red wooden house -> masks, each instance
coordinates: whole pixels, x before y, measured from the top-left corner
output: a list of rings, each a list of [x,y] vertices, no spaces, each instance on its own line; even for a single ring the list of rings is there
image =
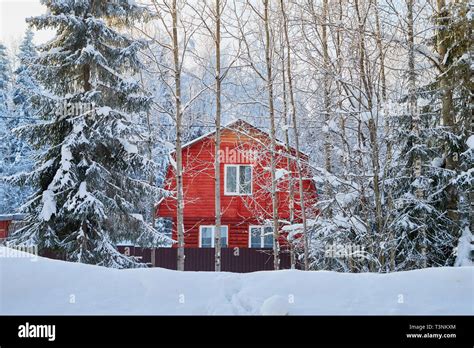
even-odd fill
[[[244,121],[238,120],[222,128],[221,135],[221,144],[219,153],[221,165],[221,206],[222,244],[223,248],[237,248],[272,249],[273,242],[270,158],[270,135]],[[214,184],[215,132],[211,132],[183,145],[183,175],[185,248],[214,248],[215,209],[214,202]],[[282,227],[291,221],[290,206],[294,206],[293,223],[300,222],[301,214],[295,149],[287,148],[279,141],[276,148],[277,155],[276,169],[279,219]],[[317,197],[315,185],[311,178],[307,155],[300,153],[304,177],[303,186],[307,211],[311,211]],[[157,205],[157,217],[168,218],[173,222],[172,240],[177,240],[176,225],[176,200],[173,195],[160,201]],[[170,165],[167,171],[165,189],[174,193],[176,185],[174,167]],[[279,242],[283,246],[287,243],[285,234],[282,233]],[[294,202],[290,202],[290,185],[294,192]]]
[[[0,217],[0,239],[4,239],[8,237],[8,230],[12,220],[8,217]]]
[[[7,214],[5,215],[0,215],[0,241],[8,238],[11,228],[12,230],[12,225],[16,222],[23,220],[24,216],[21,214]]]

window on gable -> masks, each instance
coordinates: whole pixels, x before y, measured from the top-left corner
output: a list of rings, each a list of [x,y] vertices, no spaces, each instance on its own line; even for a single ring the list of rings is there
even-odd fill
[[[242,194],[251,194],[252,167],[250,166],[239,166],[239,193]]]
[[[273,227],[269,226],[250,226],[250,237],[249,248],[273,248]]]
[[[225,189],[226,193],[231,194],[238,194],[237,185],[237,173],[238,167],[236,166],[226,166],[225,169],[225,178],[226,184]]]
[[[252,194],[252,166],[248,165],[225,165],[225,195],[248,195]]]
[[[214,246],[215,232],[215,226],[200,226],[200,247],[205,248],[213,248]],[[221,226],[221,247],[228,247],[228,226]]]

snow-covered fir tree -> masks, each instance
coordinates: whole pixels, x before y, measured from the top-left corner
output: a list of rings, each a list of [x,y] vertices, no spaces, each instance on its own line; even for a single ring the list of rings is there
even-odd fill
[[[13,175],[30,170],[32,165],[32,158],[34,151],[27,142],[23,140],[16,134],[15,129],[27,123],[31,123],[34,117],[34,113],[32,107],[32,99],[38,86],[32,75],[30,64],[31,59],[37,55],[36,49],[33,43],[33,31],[27,30],[24,38],[19,47],[18,60],[20,64],[13,74],[14,86],[12,93],[9,117],[4,119],[3,126],[4,136],[2,137],[6,151],[6,155],[2,156],[6,162],[3,168],[5,170],[3,174],[8,176],[6,179]],[[4,200],[4,204],[2,211],[6,213],[13,213],[28,196],[32,193],[31,188],[26,185],[18,186],[13,185],[6,180],[3,184],[6,189],[3,196]]]
[[[314,167],[317,186],[321,191],[318,204],[321,213],[310,226],[312,268],[348,271],[389,271],[459,264],[471,255],[472,191],[472,123],[472,44],[470,39],[472,23],[472,12],[467,1],[449,2],[439,1],[435,12],[429,3],[410,0],[397,10],[398,22],[394,22],[383,15],[384,2],[367,7],[367,2],[354,1],[355,7],[339,8],[330,4],[330,16],[313,17],[303,29],[309,37],[320,30],[314,41],[324,36],[318,26],[337,18],[344,21],[344,30],[334,30],[335,50],[329,55],[334,65],[329,71],[334,74],[337,92],[332,97],[331,105],[337,105],[337,111],[329,114],[334,121],[316,128],[317,139],[323,139],[325,133],[331,133],[332,150],[330,171],[321,167],[324,162],[322,141],[315,147],[311,137],[308,151],[317,159]],[[325,254],[337,252],[332,246],[360,246],[364,248],[358,258],[328,258]],[[308,111],[311,118],[322,120],[323,108],[316,97]],[[349,19],[365,12],[371,25],[363,31]],[[324,61],[317,51],[310,51],[308,60],[314,59],[314,69],[317,73]],[[370,71],[378,70],[377,78],[372,81],[362,67]],[[360,98],[352,90],[357,85],[362,86],[364,97]],[[345,74],[343,65],[338,64],[346,59],[352,71]],[[350,42],[360,52],[347,50],[343,40]],[[377,122],[379,128],[370,128],[371,117]],[[346,33],[350,30],[359,31],[359,38]],[[394,74],[393,68],[400,64],[400,74]],[[375,178],[376,172],[381,177],[377,186]],[[381,203],[381,211],[377,213],[377,200]],[[366,57],[367,52],[376,53],[372,58]],[[372,108],[367,107],[371,94],[372,98]],[[316,15],[325,9],[317,7]],[[374,161],[379,161],[379,171]],[[310,14],[314,7],[308,6]]]
[[[442,6],[434,19],[437,34],[433,38],[432,56],[437,60],[436,65],[440,72],[432,82],[415,87],[407,87],[408,94],[403,97],[401,107],[393,117],[395,134],[394,144],[396,144],[395,163],[391,170],[389,185],[394,198],[395,206],[390,212],[393,218],[391,228],[395,231],[396,253],[396,269],[408,269],[424,267],[453,265],[456,256],[455,249],[463,230],[467,229],[463,240],[470,244],[468,223],[470,206],[469,193],[472,189],[472,151],[467,148],[466,142],[471,131],[472,99],[469,87],[472,66],[469,62],[469,26],[473,24],[469,14],[467,1]],[[471,245],[457,247],[465,251]]]
[[[64,254],[68,260],[120,268],[138,265],[134,260],[119,253],[114,246],[118,240],[152,239],[157,243],[164,238],[150,225],[139,211],[140,202],[152,195],[158,196],[159,190],[148,180],[155,170],[155,164],[145,154],[143,142],[145,131],[141,120],[151,99],[141,91],[138,79],[132,76],[142,67],[136,55],[143,43],[127,36],[120,28],[147,16],[146,10],[127,0],[108,1],[88,0],[78,1],[66,0],[43,0],[48,9],[47,14],[29,19],[29,23],[38,29],[51,27],[57,30],[55,38],[41,47],[38,57],[33,59],[34,76],[44,89],[35,96],[39,99],[34,109],[41,121],[21,128],[20,133],[28,139],[35,148],[45,148],[32,172],[18,177],[18,183],[35,185],[35,195],[22,207],[27,214],[27,226],[14,234],[15,242],[37,244],[40,250],[48,248]]]
[[[428,140],[430,129],[430,123],[436,114],[420,111],[422,103],[417,79],[420,74],[415,53],[414,22],[413,18],[414,14],[413,1],[408,1],[407,6],[407,17],[405,34],[408,68],[402,82],[405,93],[401,98],[399,105],[395,104],[390,109],[390,114],[393,125],[393,154],[395,159],[389,171],[388,189],[394,202],[394,207],[391,211],[390,227],[394,232],[390,247],[394,248],[394,256],[392,261],[394,269],[404,269],[425,267],[428,265],[429,253],[433,246],[430,240],[429,236],[445,231],[449,221],[445,219],[441,222],[433,223],[443,216],[434,206],[434,198],[430,193],[430,186],[432,182],[429,171]],[[435,231],[428,231],[428,225],[434,225]],[[445,240],[444,236],[441,240]]]
[[[2,107],[2,111],[6,112],[7,101],[7,97],[9,85],[10,77],[10,64],[6,48],[3,44],[0,43],[0,98],[0,102]]]
[[[31,99],[38,93],[38,85],[33,76],[33,69],[31,65],[32,60],[37,57],[37,51],[33,41],[34,35],[32,30],[28,29],[25,34],[25,36],[19,47],[18,59],[20,63],[19,67],[15,71],[15,88],[13,92],[13,103],[15,104],[16,114],[21,118],[35,118],[34,111],[32,108],[33,102]]]
[[[393,241],[395,248],[395,269],[404,270],[432,266],[440,266],[450,264],[449,257],[453,249],[455,238],[452,233],[454,227],[453,222],[446,214],[443,191],[450,179],[450,174],[443,167],[443,159],[438,155],[443,151],[436,139],[439,135],[439,112],[434,112],[428,107],[419,107],[416,111],[418,120],[413,120],[406,102],[404,107],[400,107],[400,112],[393,115],[394,143],[394,163],[389,173],[388,188],[391,192],[394,203],[394,209],[390,211],[391,217],[390,229],[394,231],[394,237]],[[421,90],[415,96],[424,102],[436,103],[436,100],[428,99],[428,95]],[[419,122],[419,131],[414,130],[413,122]]]
[[[0,176],[2,179],[0,182],[0,213],[12,213],[17,204],[16,197],[14,188],[7,182],[3,179],[15,172],[15,165],[19,158],[15,149],[15,138],[11,133],[15,119],[13,116],[11,104],[11,69],[10,62],[6,48],[3,44],[0,44],[0,136],[1,140],[0,145]]]
[[[440,1],[434,21],[438,28],[434,41],[435,47],[439,57],[439,73],[433,85],[433,93],[438,99],[439,111],[441,116],[437,135],[433,142],[442,149],[442,164],[444,184],[442,191],[443,202],[439,207],[447,212],[447,217],[453,222],[453,227],[450,232],[457,241],[455,256],[457,256],[456,264],[472,264],[472,241],[474,190],[474,152],[472,144],[473,130],[473,99],[472,95],[473,83],[472,29],[474,22],[474,9],[468,1],[450,2]],[[454,255],[449,255],[450,262]]]

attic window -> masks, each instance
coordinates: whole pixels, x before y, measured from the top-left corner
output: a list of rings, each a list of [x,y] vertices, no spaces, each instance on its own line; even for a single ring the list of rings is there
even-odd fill
[[[252,166],[248,165],[225,165],[225,195],[252,195]]]

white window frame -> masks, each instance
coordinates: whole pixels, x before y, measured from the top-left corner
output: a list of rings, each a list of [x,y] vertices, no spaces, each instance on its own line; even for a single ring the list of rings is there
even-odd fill
[[[211,228],[212,233],[211,244],[211,248],[213,248],[215,247],[214,242],[215,244],[215,225],[200,225],[199,228],[199,248],[202,248],[202,229],[205,228]],[[229,245],[229,226],[227,225],[221,225],[221,228],[226,228],[227,230],[227,245],[225,246],[220,245],[222,246],[220,247],[228,247]]]
[[[224,195],[229,196],[252,196],[253,192],[253,166],[250,164],[225,164],[224,167]],[[239,182],[240,174],[240,168],[241,166],[245,166],[250,167],[250,193],[240,193],[240,186]],[[227,189],[227,168],[229,168],[230,167],[236,167],[236,184],[237,192],[228,192]]]
[[[260,229],[260,246],[257,248],[265,248],[264,243],[264,229],[270,227],[273,231],[273,226],[265,225],[250,225],[248,231],[248,247],[251,248],[255,249],[255,247],[252,247],[251,238],[251,232],[252,228],[256,228]],[[272,236],[272,246],[270,247],[271,249],[274,245],[274,239]]]

